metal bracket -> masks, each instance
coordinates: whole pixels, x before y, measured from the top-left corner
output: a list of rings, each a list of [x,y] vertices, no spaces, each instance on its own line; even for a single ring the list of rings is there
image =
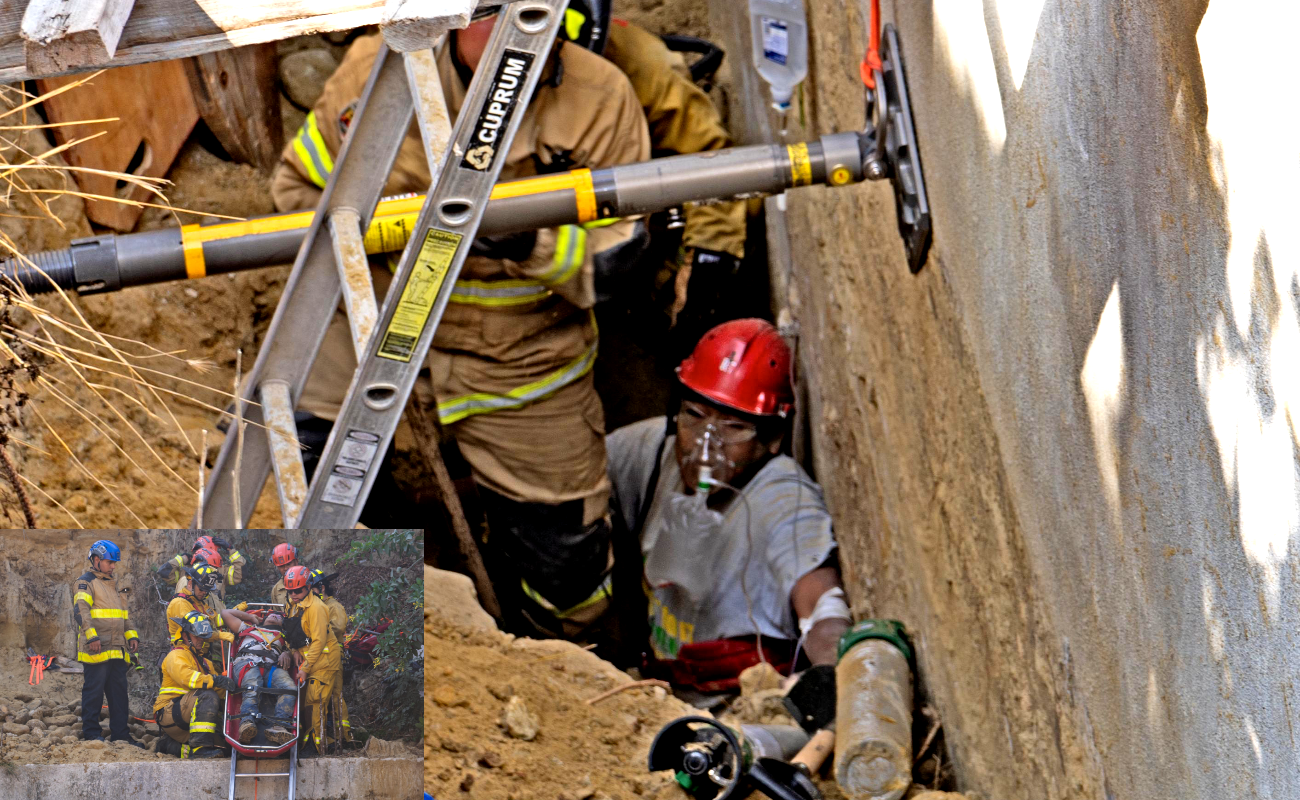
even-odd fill
[[[931,216],[916,137],[914,121],[897,32],[891,23],[883,28],[884,51],[882,55],[882,69],[876,72],[876,90],[867,89],[865,133],[870,140],[863,163],[863,175],[871,180],[890,179],[894,189],[898,226],[906,249],[910,271],[917,274],[925,264],[931,240]]]

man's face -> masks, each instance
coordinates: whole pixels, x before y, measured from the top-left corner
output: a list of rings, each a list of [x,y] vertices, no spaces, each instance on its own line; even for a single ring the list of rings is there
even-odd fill
[[[297,565],[296,559],[294,559],[280,567],[283,577],[287,574],[288,570]]]
[[[780,450],[780,436],[773,442],[762,442],[753,423],[741,416],[714,405],[690,400],[682,401],[677,418],[678,433],[675,445],[675,453],[684,484],[689,490],[697,485],[702,447],[699,443],[707,433],[711,447],[719,447],[730,468],[713,473],[716,480],[728,482],[769,453],[774,454]]]
[[[117,566],[118,562],[110,561],[96,557],[92,565],[95,570],[106,574],[112,576]]]
[[[457,31],[456,38],[457,54],[462,62],[472,70],[476,70],[489,41],[499,15],[494,15],[487,18],[473,22],[465,28]]]
[[[203,587],[203,585],[197,581],[191,581],[191,590],[195,597],[201,600],[206,598],[210,591]]]
[[[306,597],[309,592],[309,588],[305,586],[295,590],[288,590],[288,597],[295,603],[301,602]]]

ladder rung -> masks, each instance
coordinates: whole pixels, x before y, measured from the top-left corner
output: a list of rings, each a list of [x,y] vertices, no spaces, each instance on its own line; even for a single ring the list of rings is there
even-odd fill
[[[287,527],[296,519],[306,498],[307,484],[288,383],[282,380],[267,380],[260,385],[259,392],[264,420],[268,428],[268,437],[282,517]]]
[[[291,774],[286,772],[287,773],[237,773],[233,776],[237,778],[244,777],[262,778],[271,777],[287,777]]]
[[[404,64],[413,100],[417,120],[430,169],[431,183],[436,183],[441,163],[451,137],[452,127],[433,50],[424,49],[403,53]]]
[[[376,323],[377,309],[374,290],[363,240],[361,236],[360,216],[356,210],[351,208],[337,208],[331,215],[329,222],[335,258],[338,265],[343,296],[357,357],[361,358]]]

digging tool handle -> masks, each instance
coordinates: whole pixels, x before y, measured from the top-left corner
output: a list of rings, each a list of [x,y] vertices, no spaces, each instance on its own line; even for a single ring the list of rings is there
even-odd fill
[[[808,776],[817,774],[825,761],[833,751],[835,738],[834,728],[819,729],[804,747],[795,756],[791,761],[792,764],[805,770]]]

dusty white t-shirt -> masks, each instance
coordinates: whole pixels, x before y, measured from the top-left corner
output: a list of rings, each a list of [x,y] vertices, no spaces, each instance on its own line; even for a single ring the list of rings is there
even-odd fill
[[[719,534],[710,538],[668,523],[673,494],[682,495],[684,487],[674,453],[674,437],[668,437],[662,451],[660,477],[640,538],[647,582],[653,591],[649,611],[652,643],[659,659],[672,659],[682,644],[755,634],[789,640],[798,639],[797,621],[790,604],[790,592],[801,577],[824,563],[836,547],[822,492],[792,458],[781,455],[770,460],[743,489],[744,502],[726,489]],[[659,443],[664,440],[665,418],[659,417],[631,424],[608,434],[606,446],[616,514],[621,514],[627,530],[636,530]]]

